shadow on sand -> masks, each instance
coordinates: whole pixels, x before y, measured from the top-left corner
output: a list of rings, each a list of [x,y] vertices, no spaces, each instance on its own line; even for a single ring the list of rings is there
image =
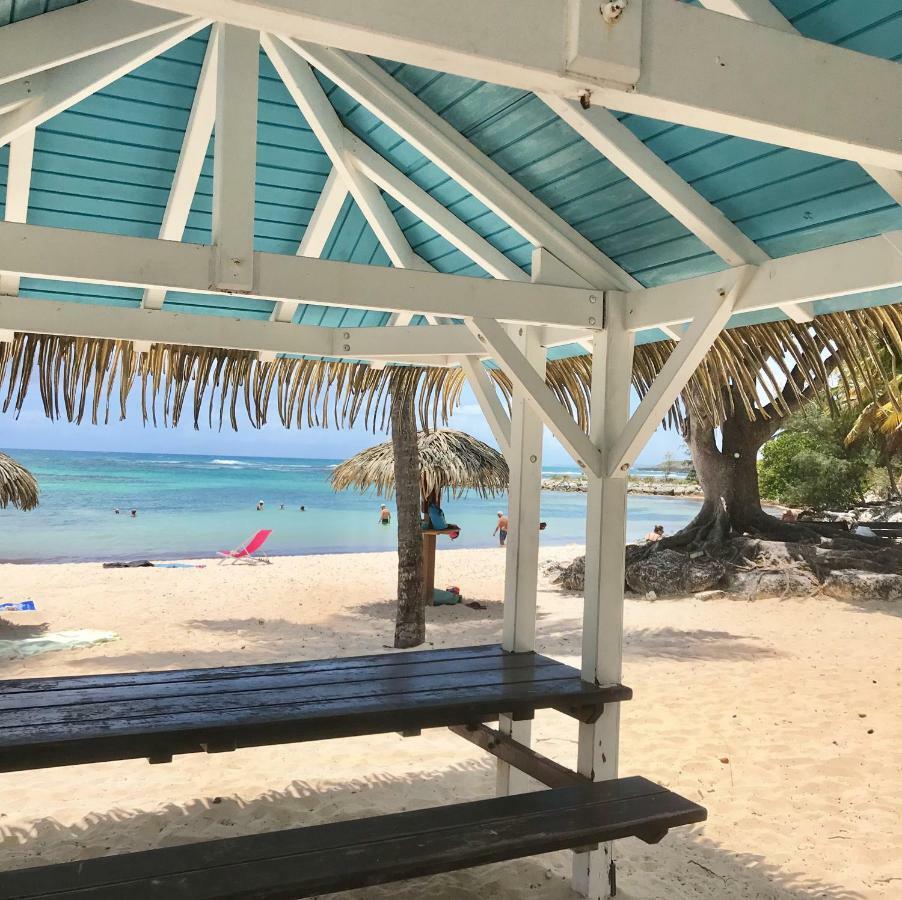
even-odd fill
[[[78,824],[63,824],[49,817],[21,826],[0,826],[1,869],[9,869],[93,857],[114,851],[125,852],[347,819],[491,796],[494,786],[494,764],[488,760],[472,760],[452,765],[440,771],[395,775],[371,774],[347,783],[314,786],[301,780],[255,797],[199,797],[182,804],[171,804],[152,810],[118,808],[91,814]],[[861,900],[861,894],[771,865],[758,855],[732,852],[703,836],[697,829],[677,829],[659,846],[651,847],[632,838],[618,843],[618,866],[622,900],[660,900],[670,894],[667,886],[675,881],[684,886],[687,894],[736,900]],[[377,888],[362,889],[337,896],[349,898],[398,897],[407,900],[428,897],[444,900],[483,900],[487,897],[534,897],[571,900],[577,896],[568,886],[569,859],[561,852]],[[661,883],[638,894],[630,890],[631,874],[641,872]]]

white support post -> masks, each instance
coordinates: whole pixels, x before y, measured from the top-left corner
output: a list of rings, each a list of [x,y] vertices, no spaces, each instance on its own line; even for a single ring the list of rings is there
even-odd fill
[[[334,166],[327,179],[299,245],[296,256],[318,258],[322,255],[326,244],[337,220],[348,193],[347,188]],[[297,304],[277,302],[271,316],[271,321],[291,323]]]
[[[35,130],[31,129],[23,133],[11,143],[9,152],[7,182],[4,217],[6,221],[22,223],[26,222],[32,173],[32,167],[35,137]],[[7,273],[0,273],[0,295],[13,296],[18,294],[21,280],[19,274]]]
[[[497,320],[475,317],[467,321],[467,325],[480,341],[485,343],[487,351],[506,373],[517,390],[522,391],[527,401],[580,467],[597,475],[601,475],[601,454],[581,429],[528,360],[504,327]],[[516,329],[513,334],[518,335],[522,329]]]
[[[478,357],[472,356],[464,356],[460,358],[460,363],[480,407],[487,421],[500,450],[506,459],[510,459],[511,447],[511,420],[498,396],[495,386]]]
[[[697,368],[732,315],[735,305],[755,270],[747,266],[733,288],[725,294],[720,303],[697,316],[674,349],[629,421],[607,454],[607,477],[626,478],[631,466]]]
[[[218,289],[247,293],[254,287],[254,218],[255,196],[259,50],[259,32],[234,26],[223,26],[219,41],[217,66],[216,109],[216,135],[214,143],[214,185],[212,232],[214,251],[211,281]]]
[[[512,652],[528,652],[535,649],[537,587],[543,427],[541,420],[528,400],[522,385],[515,384],[512,399],[510,451],[507,457],[510,470],[510,479],[508,512],[510,528],[506,544],[504,612],[502,644],[505,650]],[[539,338],[539,329],[534,326],[525,326],[517,330],[514,342],[524,361],[544,384],[546,354]],[[498,795],[526,792],[529,786],[529,777],[500,760],[497,765],[496,787]],[[503,714],[499,719],[499,730],[527,747],[531,740],[531,720],[516,721]]]
[[[212,27],[170,192],[160,228],[160,239],[178,241],[182,240],[213,131],[216,113],[216,96],[219,43],[223,26],[217,24]],[[165,300],[165,291],[157,289],[146,289],[142,299],[142,306],[146,309],[161,309]]]
[[[189,19],[181,24],[161,30],[156,33],[75,61],[50,71],[33,76],[32,98],[11,112],[0,116],[0,147],[29,131],[144,64],[208,25],[210,20]]]
[[[588,472],[585,584],[582,657],[582,678],[587,682],[604,685],[620,682],[622,665],[624,559],[626,524],[627,480],[600,477]],[[620,435],[628,420],[633,350],[633,334],[626,328],[625,303],[619,299],[608,306],[605,331],[596,335],[593,350],[590,439],[605,451]],[[617,778],[618,770],[620,703],[607,704],[597,723],[579,725],[578,768],[580,773],[597,781]],[[613,895],[613,844],[607,842],[594,851],[574,853],[572,885],[576,891],[594,900],[606,900]]]

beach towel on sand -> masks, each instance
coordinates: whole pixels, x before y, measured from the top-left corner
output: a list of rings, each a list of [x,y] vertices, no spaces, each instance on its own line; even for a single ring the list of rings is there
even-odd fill
[[[78,649],[116,640],[120,636],[113,632],[84,629],[44,634],[38,637],[9,640],[0,640],[0,659],[19,659],[59,650]]]
[[[27,601],[15,602],[6,602],[0,603],[0,611],[17,611],[21,612],[28,611],[36,611],[36,607],[34,601],[28,600]]]

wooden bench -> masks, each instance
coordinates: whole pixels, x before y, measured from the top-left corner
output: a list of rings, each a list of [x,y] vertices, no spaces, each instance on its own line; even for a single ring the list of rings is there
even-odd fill
[[[0,900],[38,900],[42,898],[93,900],[285,900],[433,874],[562,849],[577,848],[634,835],[653,844],[671,828],[705,820],[706,810],[640,777],[623,779],[365,819],[186,845],[0,874]]]
[[[174,754],[230,751],[236,748],[492,721],[502,713],[529,719],[537,708],[557,708],[587,722],[598,716],[604,704],[630,699],[632,691],[622,685],[597,686],[581,681],[576,669],[535,653],[506,653],[496,645],[306,662],[127,674],[80,676],[0,682],[0,772],[142,757],[154,762],[169,762]]]
[[[88,900],[294,898],[441,872],[565,848],[580,848],[631,835],[655,843],[672,827],[704,820],[704,809],[640,777],[596,784],[485,725],[502,715],[530,719],[538,708],[554,708],[585,722],[596,721],[605,704],[629,699],[632,691],[620,684],[600,686],[582,682],[578,670],[536,653],[506,653],[498,645],[306,662],[0,682],[0,772],[132,758],[169,763],[175,754],[228,751],[243,747],[396,731],[411,735],[423,728],[444,726],[552,788],[548,791],[373,818],[148,851],[0,874],[0,900],[49,897]]]

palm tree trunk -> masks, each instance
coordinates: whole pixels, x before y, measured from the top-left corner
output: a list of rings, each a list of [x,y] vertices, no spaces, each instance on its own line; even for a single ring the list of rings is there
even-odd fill
[[[425,613],[422,554],[422,536],[420,520],[420,466],[413,395],[402,389],[392,395],[391,418],[397,512],[398,554],[398,603],[394,642],[396,648],[414,647],[425,641]]]

